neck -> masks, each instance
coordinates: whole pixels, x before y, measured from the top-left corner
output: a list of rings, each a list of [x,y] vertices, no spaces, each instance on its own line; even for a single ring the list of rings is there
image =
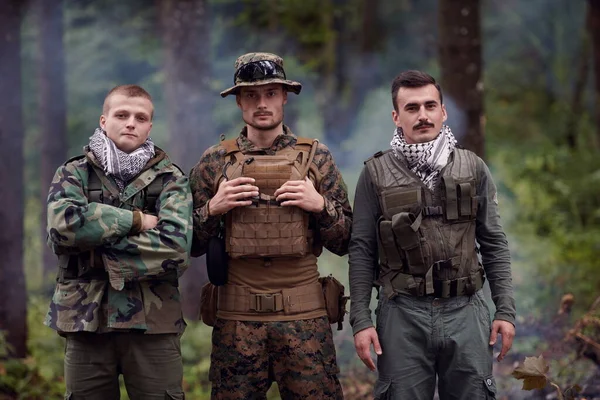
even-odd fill
[[[260,148],[270,148],[272,145],[276,137],[284,133],[283,128],[283,123],[278,124],[280,125],[268,130],[263,130],[257,129],[247,124],[247,134],[248,140],[256,146]]]

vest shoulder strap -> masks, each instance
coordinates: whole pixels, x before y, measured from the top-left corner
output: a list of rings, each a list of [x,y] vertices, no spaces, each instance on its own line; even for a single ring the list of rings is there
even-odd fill
[[[98,175],[94,169],[90,164],[88,170],[89,171],[88,176],[88,184],[86,196],[88,200],[88,202],[103,203],[103,188],[102,183]]]
[[[237,143],[237,139],[235,138],[233,139],[229,139],[221,141],[219,144],[221,146],[226,150],[226,155],[228,155],[232,153],[240,151]]]
[[[318,141],[319,140],[305,137],[297,137],[297,140],[296,145],[302,145],[311,146],[314,141]]]

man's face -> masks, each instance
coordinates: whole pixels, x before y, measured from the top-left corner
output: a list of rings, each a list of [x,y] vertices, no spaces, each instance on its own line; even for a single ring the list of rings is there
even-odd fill
[[[259,86],[241,87],[239,93],[236,97],[237,106],[242,110],[242,117],[245,123],[258,130],[269,130],[277,128],[282,122],[284,114],[283,107],[287,102],[287,93],[281,84],[268,84]]]
[[[111,139],[121,151],[129,153],[140,147],[147,139],[150,133],[152,126],[152,119],[153,105],[150,100],[142,97],[130,97],[117,93],[110,96],[108,100],[109,104],[107,115],[101,115],[100,120],[100,126],[106,133],[107,137]]]
[[[440,102],[440,94],[433,84],[417,88],[411,88],[401,87],[398,92],[397,99],[398,111],[393,110],[392,115],[395,125],[403,130],[404,136],[407,143],[411,144],[428,142],[436,138],[439,133],[443,123],[447,118],[446,109]]]

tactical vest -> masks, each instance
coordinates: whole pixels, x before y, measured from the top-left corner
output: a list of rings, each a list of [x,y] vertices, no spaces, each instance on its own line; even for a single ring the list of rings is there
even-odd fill
[[[221,145],[226,150],[225,159],[226,163],[223,169],[223,177],[215,182],[215,194],[222,179],[230,180],[240,177],[250,177],[255,179],[255,184],[259,189],[259,196],[252,199],[254,205],[247,207],[236,207],[227,213],[225,228],[226,251],[232,259],[243,258],[303,257],[311,252],[320,253],[314,239],[314,230],[309,228],[309,213],[298,207],[282,206],[275,199],[274,192],[289,180],[302,180],[308,175],[318,189],[320,182],[320,175],[312,162],[318,145],[318,141],[299,137],[294,147],[289,146],[278,151],[273,155],[263,155],[250,153],[242,154],[235,139],[222,141]]]
[[[438,184],[432,192],[408,166],[400,160],[390,150],[377,153],[365,163],[377,191],[382,213],[377,225],[380,267],[380,277],[378,283],[384,287],[384,294],[390,297],[398,293],[417,295],[433,295],[439,297],[448,297],[473,293],[483,285],[483,272],[478,263],[475,244],[478,182],[476,176],[477,158],[473,153],[463,149],[456,149],[450,161],[441,171]]]
[[[99,252],[93,250],[74,255],[70,255],[62,254],[58,256],[59,264],[59,269],[57,277],[57,281],[62,283],[66,279],[108,279],[108,275],[103,266],[102,258]],[[120,207],[120,202],[119,197],[111,192],[102,182],[99,174],[103,174],[98,169],[87,162],[88,174],[88,182],[86,194],[89,203],[95,202]],[[156,202],[162,190],[162,181],[159,179],[155,179],[139,193],[143,198],[143,202],[144,206],[141,211],[147,214],[157,215]],[[69,160],[68,162],[80,159],[86,156],[78,156]]]

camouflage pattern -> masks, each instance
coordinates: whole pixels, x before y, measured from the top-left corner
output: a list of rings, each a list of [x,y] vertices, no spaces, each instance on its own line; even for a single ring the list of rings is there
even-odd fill
[[[326,317],[298,321],[254,322],[233,321],[218,319],[213,331],[212,339],[213,343],[209,376],[212,383],[212,399],[266,399],[266,394],[273,381],[277,382],[282,399],[344,399],[341,386],[336,376],[339,371],[336,361],[334,344],[329,323]]]
[[[290,91],[296,94],[300,93],[302,86],[299,82],[285,79],[279,79],[275,78],[251,82],[244,82],[238,77],[236,77],[234,86],[222,92],[220,96],[225,97],[230,94],[237,94],[238,89],[243,86],[255,86],[264,85],[272,83],[281,83]],[[259,52],[254,52],[245,54],[237,58],[234,65],[235,71],[244,65],[252,62],[263,61],[271,61],[277,64],[283,69],[283,59],[275,54]]]
[[[104,204],[87,201],[88,174],[95,173],[92,168],[103,171],[88,148],[85,156],[72,159],[58,169],[51,184],[48,197],[48,244],[58,256],[60,268],[69,268],[69,257],[74,256],[94,273],[88,277],[72,270],[67,279],[59,279],[46,319],[45,324],[60,332],[103,332],[124,329],[137,329],[152,333],[176,333],[184,331],[185,323],[182,317],[177,279],[188,266],[191,241],[191,197],[187,179],[160,148],[156,148],[156,156],[148,162],[144,170],[119,193],[115,181],[102,173],[101,180],[105,190],[118,194],[112,197],[109,205],[105,195]],[[159,221],[156,228],[140,232],[140,220],[135,223],[134,210],[141,210],[144,205],[144,189],[155,179],[161,180],[163,189],[155,203]]]
[[[327,249],[338,255],[346,255],[350,238],[352,219],[352,213],[348,199],[347,188],[328,148],[320,142],[313,160],[323,178],[317,191],[325,198],[325,209],[320,213],[311,215],[316,221],[322,243]],[[207,210],[207,203],[215,195],[214,188],[215,182],[222,176],[222,172],[225,161],[225,149],[219,145],[215,145],[206,150],[198,163],[190,172],[190,185],[193,197],[194,208],[193,215],[194,237],[193,256],[199,256],[206,252],[207,244],[210,237],[217,235],[220,224],[220,216],[209,216]],[[261,149],[257,147],[248,140],[245,127],[241,132],[237,140],[238,145],[242,153],[254,152],[258,154],[273,155],[277,151],[289,146],[295,146],[297,138],[288,127],[284,125],[284,134],[277,136],[270,149]]]

